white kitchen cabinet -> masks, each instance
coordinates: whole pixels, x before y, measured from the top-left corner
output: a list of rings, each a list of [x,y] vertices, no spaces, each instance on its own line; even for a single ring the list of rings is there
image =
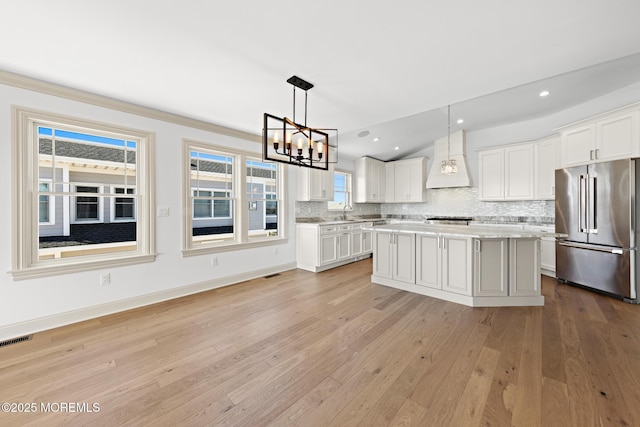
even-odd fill
[[[590,123],[579,127],[562,132],[561,137],[561,162],[563,166],[571,166],[589,163],[593,158],[593,152],[595,145],[596,135],[596,130],[595,123]]]
[[[385,162],[385,186],[384,199],[386,203],[395,203],[395,167],[394,162]]]
[[[629,107],[595,117],[561,128],[561,166],[566,167],[590,163],[635,157],[640,156],[640,108],[637,103]]]
[[[340,226],[336,236],[337,256],[337,260],[342,261],[351,258],[351,234],[350,225],[343,225],[345,226]]]
[[[373,273],[374,275],[406,283],[415,284],[415,234],[405,233],[393,233],[377,232],[374,236],[374,250]]]
[[[385,179],[386,171],[384,162],[368,157],[361,157],[355,161],[355,177],[354,202],[359,203],[380,203],[385,201],[384,195],[385,191]]]
[[[550,137],[535,142],[535,155],[534,160],[535,166],[535,187],[534,191],[536,200],[555,200],[555,170],[560,167],[560,135]]]
[[[504,185],[505,189],[504,200],[532,200],[534,197],[534,144],[519,144],[504,148],[505,152],[505,172]]]
[[[442,238],[442,290],[464,295],[472,296],[472,261],[472,238],[462,237],[445,237]]]
[[[298,167],[298,194],[297,201],[324,201],[333,200],[334,196],[334,165],[330,164],[328,170],[323,170],[304,167]]]
[[[405,203],[426,202],[427,159],[424,157],[400,160],[386,163],[385,168],[386,172],[385,177],[386,182],[385,189],[385,201],[391,203]]]
[[[479,186],[479,199],[487,201],[494,200],[532,200],[534,196],[534,143],[527,143],[479,151],[479,169],[480,173]]]
[[[474,267],[473,271],[474,279],[474,296],[509,296],[509,291],[508,260],[509,260],[509,239],[505,238],[497,239],[477,239],[473,241],[474,247]]]
[[[546,237],[542,236],[540,240],[540,260],[541,274],[556,278],[555,277],[556,268],[555,247],[556,240],[555,237]],[[555,226],[525,225],[524,229],[528,230],[552,233],[555,231]]]
[[[441,237],[432,235],[416,235],[416,284],[436,289],[442,289],[441,273],[442,269]]]
[[[369,257],[372,251],[372,232],[361,230],[364,226],[371,227],[372,221],[337,224],[306,223],[296,224],[296,245],[297,267],[306,270],[316,272],[332,268]]]
[[[539,296],[541,292],[540,285],[540,240],[536,238],[521,238],[519,239],[511,239],[509,246],[509,295],[517,297],[520,296]]]
[[[479,152],[479,199],[487,201],[496,200],[504,200],[504,149],[500,149],[484,150]]]
[[[416,235],[416,271],[415,284],[464,295],[472,295],[471,252],[471,239],[460,237],[447,237],[427,235]]]
[[[362,230],[362,226],[371,226],[372,222],[366,223],[354,224],[352,229],[351,238],[351,256],[357,256],[365,254],[370,254],[373,248],[372,243],[373,231],[368,231]]]

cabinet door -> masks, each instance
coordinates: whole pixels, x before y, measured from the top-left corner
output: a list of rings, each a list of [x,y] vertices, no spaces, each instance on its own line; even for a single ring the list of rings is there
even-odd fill
[[[504,149],[505,170],[504,187],[504,196],[505,200],[531,200],[534,196],[534,175],[533,171],[534,161],[533,144],[521,144],[513,147],[508,147]]]
[[[353,231],[351,235],[351,256],[360,256],[363,252],[363,231],[359,230],[360,231]]]
[[[510,255],[509,276],[509,296],[536,296],[540,295],[540,240],[537,238],[526,239],[522,238],[519,239],[510,239],[509,246]]]
[[[392,234],[385,232],[376,232],[374,235],[373,268],[373,275],[385,278],[392,279],[392,268],[391,264],[392,260]]]
[[[595,124],[590,124],[563,132],[561,136],[561,163],[562,167],[585,164],[593,160],[595,147],[596,135]]]
[[[440,247],[441,237],[437,236],[423,235],[416,235],[416,284],[432,288],[441,289],[441,256]]]
[[[337,236],[334,234],[329,234],[327,235],[320,235],[319,240],[319,256],[320,254],[319,264],[322,265],[328,264],[334,262],[338,260],[337,243]]]
[[[474,261],[473,265],[474,281],[474,296],[508,296],[508,282],[509,278],[508,273],[508,239],[474,239]]]
[[[540,243],[541,247],[540,254],[540,260],[541,268],[548,272],[555,273],[556,268],[555,247],[555,238],[542,237]]]
[[[371,231],[364,231],[362,234],[362,250],[363,254],[367,254],[372,252],[373,250],[373,232]]]
[[[341,233],[336,236],[337,242],[337,256],[338,260],[342,260],[350,258],[351,254],[350,249],[351,251],[351,235],[351,232]]]
[[[536,143],[535,152],[535,199],[542,200],[553,200],[555,197],[555,169],[559,168],[560,141],[560,137],[552,137],[540,141]]]
[[[384,200],[388,203],[392,203],[396,201],[395,188],[395,165],[392,163],[385,163],[385,189]]]
[[[397,162],[395,166],[394,189],[395,197],[395,201],[400,202],[407,202],[411,201],[411,168],[409,164]]]
[[[627,158],[635,156],[638,154],[640,142],[640,112],[635,111],[634,111],[596,122],[596,139],[595,158],[599,161],[603,161]]]
[[[408,185],[409,189],[409,200],[413,202],[420,202],[424,201],[424,197],[426,181],[426,168],[421,160],[415,160],[408,164],[410,177],[410,180]]]
[[[442,289],[447,291],[465,295],[472,295],[472,267],[471,238],[445,237],[442,240]]]
[[[487,150],[479,152],[479,200],[504,200],[504,149],[497,149],[495,150]]]
[[[392,264],[393,268],[392,275],[393,279],[404,282],[414,284],[415,282],[415,234],[398,233],[393,235],[393,260]]]
[[[372,202],[384,202],[384,194],[385,170],[384,163],[380,161],[374,160],[372,159],[369,170],[370,174],[371,175],[367,178],[371,181],[369,197]]]

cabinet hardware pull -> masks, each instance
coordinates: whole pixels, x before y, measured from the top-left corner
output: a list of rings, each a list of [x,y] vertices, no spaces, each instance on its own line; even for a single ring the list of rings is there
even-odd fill
[[[590,150],[590,160],[593,160],[593,150]]]
[[[599,149],[595,149],[595,158],[598,159],[599,159]]]

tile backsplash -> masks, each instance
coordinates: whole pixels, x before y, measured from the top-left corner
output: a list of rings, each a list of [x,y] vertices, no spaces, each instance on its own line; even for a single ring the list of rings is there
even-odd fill
[[[383,217],[392,216],[457,216],[478,218],[483,217],[520,217],[553,219],[555,215],[554,201],[550,200],[515,201],[499,201],[491,202],[478,200],[478,187],[462,187],[458,188],[427,189],[427,203],[385,203],[381,204],[369,203],[353,203],[354,210],[348,214],[352,216],[358,216],[379,215]],[[332,211],[327,211],[326,202],[301,202],[297,201],[295,206],[296,218],[302,218],[313,217],[327,219],[332,219],[340,216],[342,212]]]

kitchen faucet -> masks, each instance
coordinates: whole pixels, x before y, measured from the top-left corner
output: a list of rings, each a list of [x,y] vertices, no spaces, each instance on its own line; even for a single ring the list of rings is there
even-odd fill
[[[344,207],[343,208],[342,220],[346,220],[347,216],[346,212],[347,208],[351,211],[353,209],[352,206],[345,203]]]

